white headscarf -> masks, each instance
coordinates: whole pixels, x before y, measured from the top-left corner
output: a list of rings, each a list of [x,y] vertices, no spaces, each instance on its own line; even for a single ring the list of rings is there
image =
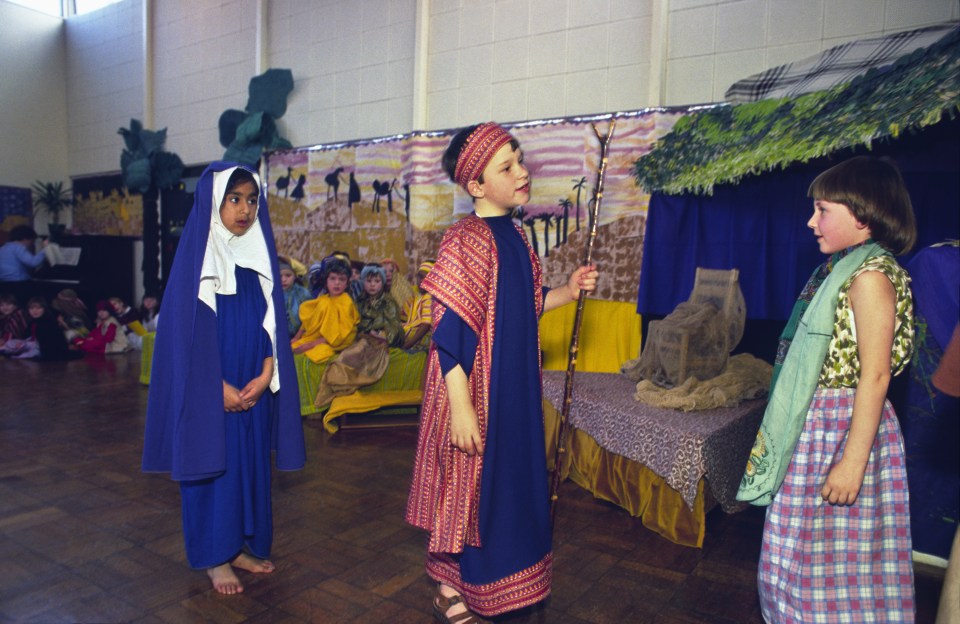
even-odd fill
[[[258,273],[259,280],[266,304],[266,312],[262,326],[270,337],[274,359],[273,376],[269,387],[273,391],[279,390],[279,376],[277,363],[276,322],[272,296],[273,284],[271,261],[259,219],[260,210],[264,208],[262,190],[259,195],[257,213],[251,226],[243,235],[237,236],[230,232],[221,221],[219,208],[226,192],[229,179],[238,166],[214,174],[213,192],[209,233],[201,271],[198,298],[216,313],[216,295],[236,295],[235,267],[239,266],[251,269]],[[262,188],[259,176],[251,171],[258,188]]]

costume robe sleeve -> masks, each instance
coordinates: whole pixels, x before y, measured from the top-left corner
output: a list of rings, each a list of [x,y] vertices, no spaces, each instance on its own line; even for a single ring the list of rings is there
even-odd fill
[[[467,376],[471,374],[476,356],[478,337],[463,320],[453,310],[448,310],[438,324],[433,336],[442,373],[444,377],[459,364]]]

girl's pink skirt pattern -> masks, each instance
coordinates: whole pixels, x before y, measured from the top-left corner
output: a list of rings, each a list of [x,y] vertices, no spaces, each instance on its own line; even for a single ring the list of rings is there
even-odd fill
[[[765,620],[772,623],[803,623],[913,622],[915,617],[914,586],[906,470],[902,438],[893,407],[886,401],[859,495],[853,506],[831,505],[823,501],[819,493],[835,458],[841,458],[853,407],[855,388],[816,389],[806,421],[784,481],[767,513],[758,576],[760,603]]]

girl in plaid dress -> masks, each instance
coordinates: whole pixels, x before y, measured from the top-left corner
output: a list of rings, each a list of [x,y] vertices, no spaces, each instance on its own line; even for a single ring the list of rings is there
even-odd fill
[[[761,610],[767,622],[913,622],[915,609],[907,485],[903,444],[897,418],[886,396],[891,376],[900,373],[909,361],[913,342],[912,302],[908,276],[892,257],[910,250],[917,236],[910,199],[896,166],[882,159],[858,157],[839,164],[816,177],[807,194],[814,199],[814,213],[808,222],[823,253],[831,257],[809,278],[781,338],[768,408],[737,497],[755,504],[768,504],[758,576]]]

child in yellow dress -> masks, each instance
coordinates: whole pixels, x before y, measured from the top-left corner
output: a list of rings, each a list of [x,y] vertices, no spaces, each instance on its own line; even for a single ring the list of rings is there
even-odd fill
[[[350,276],[350,267],[345,261],[334,259],[327,263],[326,271],[322,281],[326,286],[327,292],[312,300],[303,302],[299,309],[302,326],[291,340],[294,355],[302,353],[315,363],[323,362],[351,344],[355,339],[360,316],[350,295],[346,292]]]

